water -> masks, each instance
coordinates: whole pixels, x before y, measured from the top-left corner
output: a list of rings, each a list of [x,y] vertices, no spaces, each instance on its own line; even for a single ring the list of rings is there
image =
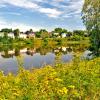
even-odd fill
[[[3,47],[0,52],[0,70],[4,71],[5,75],[6,74],[10,72],[15,73],[17,72],[19,67],[22,66],[26,69],[30,69],[34,67],[39,68],[46,65],[52,65],[52,66],[56,64],[57,63],[67,63],[73,60],[74,58],[74,53],[79,50],[83,53],[86,48],[85,47],[83,48],[82,49],[80,45],[76,46],[77,45],[71,46],[70,45],[65,47],[64,46],[50,47],[41,47],[37,48],[33,47],[34,48],[27,47],[29,48],[23,47],[21,48],[17,47],[13,48],[6,46],[8,47]]]

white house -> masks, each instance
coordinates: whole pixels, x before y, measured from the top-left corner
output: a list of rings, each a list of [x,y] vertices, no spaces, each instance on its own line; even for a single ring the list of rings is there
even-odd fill
[[[19,36],[19,38],[27,39],[25,38],[27,38],[27,34],[22,34],[22,32]]]
[[[62,33],[61,36],[63,38],[67,37],[66,36],[66,33]]]
[[[2,32],[0,32],[0,37],[4,37],[4,33]]]
[[[27,34],[27,38],[35,38],[35,33],[33,32],[31,32]]]
[[[8,33],[8,37],[15,38],[14,35],[14,33]],[[4,32],[0,32],[0,37],[4,37]]]
[[[14,33],[8,33],[8,37],[13,38],[15,38]]]
[[[19,38],[28,39],[26,38],[31,38],[31,37],[35,38],[35,33],[33,32],[28,34],[22,33],[19,34]],[[8,32],[8,37],[13,38],[14,40],[15,37],[13,32],[9,33]],[[4,32],[0,32],[0,37],[4,37]]]

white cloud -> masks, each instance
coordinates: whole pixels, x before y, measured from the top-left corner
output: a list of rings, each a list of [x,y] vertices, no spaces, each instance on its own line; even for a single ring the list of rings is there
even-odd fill
[[[6,7],[7,6],[8,8],[8,5],[11,5],[22,8],[27,9],[30,11],[34,11],[45,15],[51,18],[56,18],[54,19],[59,18],[60,20],[64,20],[63,21],[70,18],[74,18],[77,17],[77,19],[80,19],[80,15],[82,8],[82,6],[84,2],[84,0],[0,0],[0,7],[4,7],[2,6]],[[26,28],[33,28],[33,26],[28,25],[20,23],[13,22],[9,24],[9,23],[4,20],[5,21],[1,21],[0,28],[3,27],[11,27],[15,28],[18,27],[23,30],[27,29],[26,30],[28,29]],[[9,14],[16,15],[20,15],[20,13],[18,12],[6,12]],[[46,4],[50,5],[49,7],[48,5],[48,8]],[[35,27],[35,29],[40,29],[36,27]]]
[[[58,9],[46,8],[41,8],[38,10],[42,13],[44,13],[50,17],[57,17],[61,15],[62,13],[63,12],[56,10]]]
[[[36,11],[44,14],[48,16],[49,17],[57,17],[61,15],[63,13],[59,10],[54,8],[45,8],[36,3],[36,1],[34,0],[35,1],[29,0],[1,0],[0,4],[8,4],[19,7],[27,9],[34,11]],[[37,0],[37,2],[43,2],[47,0],[42,1],[44,0]]]
[[[37,9],[39,7],[36,3],[32,2],[29,0],[0,0],[4,2],[3,3],[9,4],[12,5],[19,7],[30,9]]]
[[[72,10],[73,12],[73,16],[78,14],[81,13],[82,6],[84,2],[84,0],[50,0],[52,1],[48,0],[0,0],[0,5],[6,6],[4,5],[7,4],[13,5],[19,7],[20,7],[34,11],[36,11],[44,14],[48,16],[49,17],[51,17],[56,18],[60,16],[60,19],[62,14],[64,15],[62,17],[66,15],[66,17],[68,13],[68,16],[71,12]],[[48,8],[41,6],[41,4],[45,4],[45,3],[50,5],[55,7],[52,8]]]

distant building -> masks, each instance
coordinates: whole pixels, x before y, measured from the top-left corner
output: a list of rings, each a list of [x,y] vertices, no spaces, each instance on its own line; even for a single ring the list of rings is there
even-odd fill
[[[35,33],[33,32],[31,32],[27,34],[27,38],[35,38]]]
[[[19,39],[20,38],[26,39],[27,38],[27,34],[20,33],[22,34],[19,35]]]
[[[53,36],[56,37],[60,37],[59,33],[53,33]]]
[[[8,37],[13,38],[15,38],[14,33],[8,33]]]
[[[35,33],[33,32],[27,34],[25,33],[20,32],[22,33],[19,34],[19,38],[28,39],[26,38],[31,38],[31,37],[35,38]],[[8,32],[8,37],[13,38],[14,40],[15,37],[13,32],[9,33]],[[0,32],[0,37],[4,37],[4,32]]]
[[[4,33],[2,32],[0,32],[0,37],[4,37]]]
[[[66,36],[66,33],[62,33],[61,36],[63,38],[67,37]]]

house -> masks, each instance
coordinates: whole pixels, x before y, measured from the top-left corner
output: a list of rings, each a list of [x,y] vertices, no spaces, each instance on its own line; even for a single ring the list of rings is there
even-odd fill
[[[26,33],[21,32],[19,35],[19,38],[28,39],[26,38],[31,38],[31,37],[35,38],[35,33],[34,32],[30,32],[26,34]],[[8,37],[13,38],[14,40],[15,37],[13,32],[9,32],[11,33],[8,33]],[[4,32],[0,32],[0,37],[4,37]]]
[[[59,33],[53,33],[54,36],[58,37],[59,35]]]
[[[0,37],[4,37],[4,33],[2,32],[0,32]]]
[[[60,37],[59,33],[53,33],[53,37],[59,37],[60,39]]]
[[[8,33],[7,36],[11,38],[15,38],[14,35],[14,33]],[[4,37],[4,32],[0,32],[0,37]]]
[[[27,38],[27,34],[20,33],[22,34],[19,35],[19,39],[20,38],[26,39]]]
[[[61,36],[63,38],[67,37],[66,36],[66,33],[62,33]]]
[[[13,38],[15,38],[14,33],[8,33],[8,37]]]
[[[35,38],[35,33],[34,32],[30,32],[27,34],[27,38]]]

